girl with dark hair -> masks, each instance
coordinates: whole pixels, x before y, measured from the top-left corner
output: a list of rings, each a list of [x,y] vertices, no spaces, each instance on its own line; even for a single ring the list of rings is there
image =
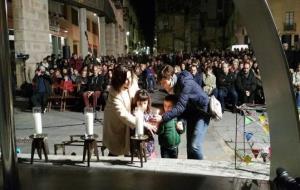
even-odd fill
[[[150,121],[153,117],[151,113],[151,98],[147,92],[146,90],[141,90],[137,91],[135,96],[133,99],[131,108],[133,113],[135,109],[136,108],[140,108],[144,113],[144,121],[146,122],[150,122]],[[146,130],[145,129],[145,134],[149,137],[146,143],[146,153],[147,157],[154,158],[155,156],[155,152],[154,135],[153,131],[148,129],[147,126],[145,126]]]
[[[134,130],[136,123],[136,118],[131,112],[131,101],[133,92],[131,89],[133,88],[132,83],[132,77],[131,72],[126,66],[120,65],[114,70],[111,82],[111,89],[110,87],[108,98],[104,112],[103,140],[103,144],[109,149],[109,156],[128,155],[130,151],[130,128]],[[152,130],[156,130],[156,128],[149,123],[145,123],[146,127]]]

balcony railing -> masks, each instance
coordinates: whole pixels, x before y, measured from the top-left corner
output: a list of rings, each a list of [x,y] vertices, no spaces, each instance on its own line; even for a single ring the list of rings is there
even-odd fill
[[[296,31],[296,23],[284,23],[284,31]]]

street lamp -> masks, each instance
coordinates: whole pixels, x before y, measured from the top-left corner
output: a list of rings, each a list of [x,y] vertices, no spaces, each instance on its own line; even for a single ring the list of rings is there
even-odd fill
[[[129,36],[130,34],[129,30],[128,32],[127,30],[126,35]]]

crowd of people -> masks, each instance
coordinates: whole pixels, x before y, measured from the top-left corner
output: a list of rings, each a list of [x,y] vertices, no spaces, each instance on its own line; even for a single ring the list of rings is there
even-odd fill
[[[187,141],[187,154],[189,159],[203,159],[202,146],[210,119],[208,112],[209,96],[214,95],[221,103],[223,112],[227,109],[232,112],[236,111],[238,105],[245,103],[264,104],[264,98],[260,75],[259,66],[252,51],[248,50],[225,51],[219,50],[203,50],[190,54],[180,53],[159,55],[155,57],[149,56],[129,56],[117,58],[107,56],[96,59],[91,53],[83,59],[75,54],[69,59],[64,59],[59,56],[48,56],[42,62],[37,64],[36,74],[33,80],[33,94],[31,98],[33,106],[41,106],[45,111],[48,97],[54,94],[70,94],[80,97],[76,106],[81,111],[85,107],[91,107],[95,110],[104,110],[103,142],[108,149],[111,156],[125,155],[129,154],[130,136],[135,127],[136,121],[134,110],[140,106],[145,116],[145,127],[149,137],[153,137],[154,134],[158,134],[162,157],[177,158],[180,139],[179,135],[186,129]],[[164,100],[163,111],[161,115],[151,114],[151,99],[149,94],[157,90],[161,85],[167,94]],[[154,152],[154,138],[149,138],[147,145],[147,155],[151,156]]]

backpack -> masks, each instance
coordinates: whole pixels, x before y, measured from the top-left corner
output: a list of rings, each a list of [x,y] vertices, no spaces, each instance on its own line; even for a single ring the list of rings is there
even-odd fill
[[[222,119],[222,109],[221,104],[216,98],[213,94],[210,98],[209,103],[209,111],[211,116],[214,120],[219,121]]]

